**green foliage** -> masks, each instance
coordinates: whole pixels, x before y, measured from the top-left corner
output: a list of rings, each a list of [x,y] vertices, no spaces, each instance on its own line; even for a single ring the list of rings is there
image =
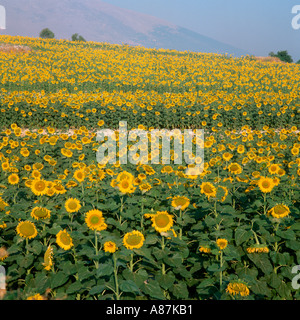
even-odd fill
[[[40,33],[39,36],[39,37],[45,39],[53,39],[55,38],[55,34],[48,28],[43,29]]]
[[[86,41],[82,36],[77,33],[76,33],[72,35],[71,40],[74,41],[81,41],[86,42]]]
[[[271,57],[276,57],[280,59],[281,61],[289,63],[292,63],[293,61],[292,57],[290,56],[286,50],[284,51],[278,51],[276,55],[274,52],[270,52],[269,55]]]

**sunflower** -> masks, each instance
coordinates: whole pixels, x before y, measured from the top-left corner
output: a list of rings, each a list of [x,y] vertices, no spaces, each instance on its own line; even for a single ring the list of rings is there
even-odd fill
[[[226,290],[226,292],[231,293],[229,294],[235,295],[248,296],[250,292],[249,293],[249,289],[246,284],[240,281],[235,281],[237,282],[230,282],[227,287]]]
[[[63,231],[61,229],[56,236],[56,242],[61,248],[65,250],[69,250],[73,245],[72,239],[68,232],[67,232],[65,228]]]
[[[99,231],[104,230],[107,228],[107,224],[105,222],[103,215],[101,211],[96,209],[94,209],[87,212],[86,215],[85,221],[87,225],[91,230],[95,230]]]
[[[242,167],[237,163],[231,163],[228,167],[229,172],[236,174],[238,174],[242,173]]]
[[[228,245],[228,241],[226,239],[220,238],[221,239],[217,239],[216,243],[220,250],[224,250],[227,246]]]
[[[277,164],[271,164],[268,169],[269,173],[272,174],[276,174],[280,168],[281,167]]]
[[[145,240],[144,236],[141,232],[134,230],[134,231],[126,233],[123,239],[123,243],[126,248],[131,250],[134,249],[138,249],[142,247]]]
[[[271,192],[274,186],[275,186],[274,182],[272,178],[266,177],[261,176],[258,182],[258,186],[263,193],[267,193]]]
[[[74,198],[69,198],[65,203],[65,208],[67,212],[71,213],[78,212],[80,210],[81,206],[80,201],[78,199]]]
[[[160,233],[169,231],[172,228],[173,224],[173,217],[166,211],[159,211],[155,214],[151,215],[152,226],[154,227],[156,231]]]
[[[5,247],[0,247],[0,261],[4,261],[9,255],[8,252]]]
[[[127,178],[124,179],[122,179],[117,185],[121,193],[125,194],[129,194],[134,192],[136,188],[134,187],[132,183],[134,182]]]
[[[234,155],[228,152],[225,152],[222,156],[225,161],[229,161],[233,156]]]
[[[113,253],[118,250],[118,249],[115,243],[111,241],[108,241],[104,243],[104,251],[106,252]]]
[[[183,196],[176,196],[172,199],[172,203],[171,204],[174,209],[175,207],[175,210],[184,210],[189,206],[190,202],[190,201],[187,197]]]
[[[10,175],[9,175],[8,179],[8,183],[12,185],[15,185],[19,183],[19,179],[20,180],[18,175],[14,173]]]
[[[8,203],[6,203],[0,196],[0,211],[4,211],[6,206],[9,206]]]
[[[32,180],[30,187],[31,191],[37,196],[44,195],[47,193],[47,182],[45,180],[41,179],[34,179],[36,180]]]
[[[47,249],[44,255],[44,262],[41,264],[43,265],[45,270],[49,271],[51,268],[53,264],[53,250],[50,244]]]
[[[204,193],[208,198],[212,197],[216,197],[216,195],[217,189],[209,182],[203,182],[201,185],[201,193]]]
[[[268,247],[262,244],[263,245],[255,245],[251,247],[248,247],[247,250],[248,253],[268,253],[269,251]]]
[[[134,178],[134,176],[130,173],[126,171],[123,171],[119,173],[116,179],[116,181],[120,182],[120,181],[124,179],[128,179],[131,182],[133,182]]]
[[[45,300],[45,298],[39,294],[36,294],[32,296],[30,296],[25,300]]]
[[[50,218],[50,215],[51,211],[45,208],[40,207],[36,207],[32,209],[31,214],[32,217],[37,220],[41,219],[45,219]]]
[[[165,166],[161,169],[161,173],[165,173],[169,174],[173,172],[173,170],[172,166],[167,165]]]
[[[73,177],[79,182],[83,182],[85,178],[85,174],[84,170],[80,169],[77,169],[74,173]]]
[[[24,238],[31,239],[37,236],[37,231],[35,226],[32,222],[28,221],[25,221],[21,222],[17,225],[16,230],[19,235]]]
[[[145,182],[143,184],[142,182],[139,186],[139,188],[142,192],[143,193],[144,193],[151,190],[152,187],[149,183]]]
[[[268,211],[268,214],[270,214],[275,218],[282,218],[288,216],[288,215],[290,212],[290,210],[288,206],[282,204],[278,204]]]
[[[204,253],[211,253],[211,249],[207,246],[200,246],[199,248],[199,252]]]

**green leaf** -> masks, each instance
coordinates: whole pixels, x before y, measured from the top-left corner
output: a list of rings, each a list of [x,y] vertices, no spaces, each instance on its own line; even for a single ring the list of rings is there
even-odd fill
[[[93,287],[89,292],[90,295],[97,295],[102,293],[106,288],[105,284],[101,285],[98,285]]]
[[[263,253],[254,253],[250,254],[247,254],[248,258],[252,261],[253,261],[255,265],[263,271],[266,275],[272,273],[273,271],[273,267],[269,260],[267,255]]]
[[[51,281],[51,288],[53,289],[61,286],[67,282],[68,281],[68,277],[64,272],[60,271],[58,273],[52,274]]]
[[[163,289],[168,290],[174,283],[176,279],[173,273],[169,272],[168,274],[163,274],[156,277],[156,278],[160,285]]]
[[[255,284],[250,287],[251,291],[257,295],[260,295],[270,297],[271,295],[271,291],[268,287],[266,281],[261,281],[257,280]]]
[[[235,241],[237,246],[238,246],[244,242],[245,242],[250,239],[253,235],[251,231],[246,229],[242,227],[238,227],[235,231]]]
[[[82,287],[82,283],[79,281],[77,281],[73,283],[67,288],[66,293],[68,294],[72,294],[79,291]]]
[[[151,297],[155,299],[162,300],[166,299],[165,298],[165,297],[160,286],[159,285],[158,281],[157,281],[150,279],[146,284],[144,283],[142,287],[143,292]]]
[[[284,239],[291,240],[295,240],[296,238],[295,232],[293,230],[289,229],[288,230],[282,231],[283,230],[278,230],[276,233],[276,235]]]
[[[26,257],[20,256],[19,255],[18,262],[19,266],[24,268],[26,269],[33,263],[34,259],[34,258],[33,254],[28,254],[26,255],[24,256]]]
[[[98,269],[97,270],[97,276],[99,277],[110,276],[113,272],[114,270],[112,265],[107,263],[108,264],[100,264]]]
[[[182,281],[181,281],[176,284],[175,283],[172,289],[172,292],[176,298],[181,299],[187,299],[189,295],[188,288],[187,290],[187,285]]]
[[[120,290],[124,292],[135,293],[139,294],[140,292],[140,291],[138,287],[134,281],[130,280],[123,280],[120,284]]]

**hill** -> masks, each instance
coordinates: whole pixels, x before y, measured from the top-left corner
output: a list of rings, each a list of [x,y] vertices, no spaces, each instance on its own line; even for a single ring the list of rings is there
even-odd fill
[[[126,43],[132,45],[138,45],[151,48],[156,48],[173,49],[183,51],[187,50],[198,52],[229,53],[238,56],[245,55],[249,53],[242,50],[192,31],[173,24],[155,17],[117,7],[99,0],[88,0],[84,1],[74,0],[62,0],[54,3],[50,0],[3,0],[1,4],[5,6],[7,14],[7,29],[1,32],[1,34],[37,37],[42,29],[46,27],[50,28],[58,39],[70,39],[72,34],[79,33],[88,41],[107,42],[115,44],[119,44]]]

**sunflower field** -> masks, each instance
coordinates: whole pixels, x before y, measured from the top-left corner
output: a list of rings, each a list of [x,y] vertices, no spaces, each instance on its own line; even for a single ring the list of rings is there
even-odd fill
[[[300,95],[300,65],[258,61],[248,56],[237,58],[225,55],[184,52],[90,42],[85,43],[20,37],[0,36],[0,265],[6,270],[6,287],[0,289],[0,298],[8,300],[118,300],[123,299],[134,300],[285,300],[300,299],[300,292],[293,286],[294,266],[300,265],[300,207],[299,203],[300,151],[299,117]],[[151,164],[151,156],[148,164],[99,164],[95,156],[101,143],[97,138],[97,131],[104,128],[117,130],[120,121],[127,121],[129,129],[201,129],[205,130],[204,149],[204,171],[200,174],[193,173],[193,165],[174,164],[177,154],[171,152],[171,164]],[[116,130],[116,143],[120,139]]]

